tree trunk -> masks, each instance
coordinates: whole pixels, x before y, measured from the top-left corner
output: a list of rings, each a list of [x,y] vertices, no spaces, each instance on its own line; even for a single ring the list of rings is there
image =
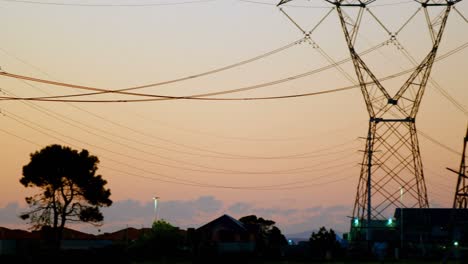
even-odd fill
[[[58,228],[58,223],[59,213],[57,207],[57,202],[55,196],[56,189],[55,191],[54,189],[53,204],[53,219],[54,217],[52,230],[53,234],[53,239],[52,244],[53,242],[53,247],[55,250],[59,250],[60,248],[61,233]]]

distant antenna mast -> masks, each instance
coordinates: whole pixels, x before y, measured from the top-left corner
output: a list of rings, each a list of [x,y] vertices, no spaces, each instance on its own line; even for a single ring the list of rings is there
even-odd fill
[[[447,169],[457,174],[458,174],[458,178],[457,183],[454,200],[453,208],[464,209],[468,209],[468,176],[466,172],[467,165],[466,160],[466,156],[468,137],[468,127],[467,125],[466,137],[465,135],[461,162],[459,172],[452,169],[448,168]]]

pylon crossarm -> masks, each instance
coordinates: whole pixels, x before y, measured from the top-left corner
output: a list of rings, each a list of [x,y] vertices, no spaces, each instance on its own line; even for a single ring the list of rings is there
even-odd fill
[[[280,2],[276,5],[279,6],[285,4],[288,2],[293,1],[291,0],[280,0]]]
[[[337,6],[359,6],[363,7],[376,1],[377,0],[354,0],[350,1],[348,0],[324,0],[327,2]]]
[[[424,6],[444,6],[453,5],[463,0],[413,0],[423,5]]]
[[[364,5],[364,6],[376,1],[377,0],[356,0],[352,1],[344,0],[324,0],[327,2],[334,5],[353,6],[360,6]],[[280,0],[280,2],[276,5],[279,6],[285,4],[293,0]]]

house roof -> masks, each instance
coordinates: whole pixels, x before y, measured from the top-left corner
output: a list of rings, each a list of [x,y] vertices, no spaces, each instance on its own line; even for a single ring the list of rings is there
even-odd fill
[[[134,229],[136,228],[128,228],[111,233],[106,233],[99,235],[95,235],[82,232],[73,229],[65,228],[63,232],[63,240],[111,240],[115,241],[134,240],[138,239],[142,234],[151,230],[150,228]],[[46,228],[42,230],[29,232],[29,231],[14,229],[9,229],[4,227],[0,227],[0,240],[10,240],[33,239],[42,239],[46,238],[50,231],[50,229]]]
[[[116,241],[129,240],[137,240],[142,235],[147,232],[150,232],[151,230],[152,229],[148,228],[137,229],[129,227],[130,228],[127,228],[110,233],[106,233],[96,236],[99,238],[97,239],[110,240]]]
[[[204,231],[202,230],[208,230],[220,225],[224,226],[231,229],[242,232],[248,231],[246,227],[243,223],[236,219],[226,214],[225,214],[200,227],[196,230]]]
[[[89,240],[96,239],[96,237],[95,235],[82,232],[73,229],[65,228],[64,227],[63,234],[63,239],[76,240]]]
[[[39,234],[17,229],[9,229],[4,227],[0,227],[0,240],[11,240],[30,239],[37,239],[41,236]]]

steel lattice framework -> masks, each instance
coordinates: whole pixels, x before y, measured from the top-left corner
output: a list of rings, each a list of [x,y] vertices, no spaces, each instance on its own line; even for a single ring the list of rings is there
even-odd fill
[[[324,0],[334,5],[337,12],[355,70],[370,118],[367,138],[353,212],[353,218],[372,220],[386,219],[394,208],[425,208],[429,207],[428,199],[415,122],[419,108],[443,34],[450,13],[453,5],[462,0],[414,0],[422,6],[427,22],[432,41],[431,49],[424,59],[418,65],[398,91],[392,97],[389,93],[356,51],[355,44],[364,12],[369,4],[378,0]],[[346,8],[358,9],[352,17],[346,13]],[[434,16],[428,8],[438,8],[441,12]],[[282,0],[278,5],[284,4],[293,0]],[[404,199],[401,198],[404,190]],[[392,40],[397,37],[392,35]]]
[[[458,174],[458,178],[455,193],[453,208],[466,209],[468,208],[468,176],[466,172],[467,165],[466,160],[466,156],[468,137],[468,126],[467,128],[466,135],[464,139],[464,145],[463,149],[461,162],[460,166],[459,171],[451,170],[453,169],[447,168],[447,169],[457,174]]]

